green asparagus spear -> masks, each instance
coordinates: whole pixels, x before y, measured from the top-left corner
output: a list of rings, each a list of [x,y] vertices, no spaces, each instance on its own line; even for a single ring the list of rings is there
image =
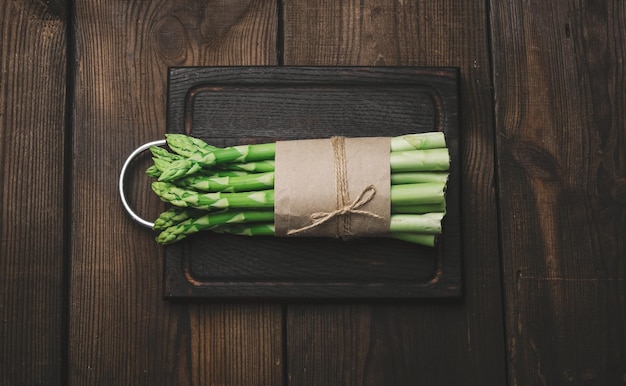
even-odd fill
[[[252,173],[273,172],[275,169],[275,160],[264,160],[266,161],[261,161],[241,163],[228,163],[220,165],[221,168],[229,170],[250,172]]]
[[[445,200],[445,194],[446,182],[433,182],[429,183],[391,185],[391,206],[406,206],[424,204],[439,204]]]
[[[446,146],[445,135],[441,132],[427,132],[429,133],[409,134],[391,138],[391,152],[413,150],[419,150],[439,148],[445,148]]]
[[[190,208],[183,208],[173,207],[160,214],[158,218],[154,221],[153,229],[157,230],[161,230],[177,224],[190,218],[200,217],[202,215],[206,213],[204,212]]]
[[[436,235],[430,234],[424,234],[405,232],[396,232],[392,233],[390,237],[396,239],[413,243],[430,247],[434,247],[436,242]]]
[[[273,223],[250,223],[248,224],[236,224],[216,225],[211,227],[211,231],[218,233],[224,233],[248,236],[275,236],[275,229]],[[436,236],[437,235],[430,233],[402,232],[396,231],[398,232],[392,232],[390,236],[396,239],[431,247],[435,246]],[[184,232],[177,237],[181,239],[183,235],[188,233]],[[197,232],[196,228],[192,228],[192,232]]]
[[[190,170],[198,166],[205,167],[232,162],[242,163],[243,162],[256,161],[273,160],[275,155],[275,143],[269,143],[267,144],[243,145],[216,149],[215,151],[204,154],[196,153],[188,158],[173,162],[167,170],[163,171],[159,179],[161,181],[172,181],[187,175],[194,174]]]
[[[176,185],[187,189],[205,192],[241,192],[259,190],[274,189],[274,172],[268,172],[266,173],[259,173],[247,174],[240,176],[206,177],[201,175],[194,175],[186,177],[176,181]]]
[[[220,225],[215,227],[212,231],[218,233],[225,233],[237,235],[250,236],[275,236],[275,228],[273,223],[251,223],[249,224],[234,224]]]
[[[252,222],[265,222],[273,220],[273,211],[223,211],[221,212],[209,213],[197,218],[190,218],[180,223],[163,230],[156,238],[157,242],[164,244],[169,244],[181,240],[191,234],[204,230],[211,229],[222,224]]]
[[[181,159],[185,158],[184,157],[180,155],[168,152],[165,148],[158,146],[153,146],[149,148],[151,152],[153,156],[153,157],[171,162]]]
[[[444,216],[444,213],[427,213],[425,214],[404,214],[392,215],[390,218],[390,229],[391,233],[404,232],[431,234],[440,234],[442,231],[441,222]]]
[[[450,160],[447,148],[441,148],[439,149],[416,150],[392,152],[390,154],[390,165],[392,173],[401,172],[434,171],[445,171],[449,169]]]
[[[406,173],[399,172],[395,173],[391,173],[390,179],[391,185],[408,184],[418,183],[433,182],[447,182],[449,177],[449,172],[431,172],[425,171],[423,172],[404,172]]]
[[[156,165],[151,165],[151,166],[147,168],[145,172],[147,176],[154,178],[158,178],[161,174],[161,172],[157,167]]]
[[[189,207],[211,211],[232,208],[273,208],[274,204],[274,190],[265,190],[249,192],[233,193],[223,193],[219,192],[202,194],[194,191],[180,188],[171,183],[163,182],[153,182],[152,187],[153,191],[164,201],[179,207]]]
[[[421,214],[434,212],[438,212],[445,213],[446,209],[446,205],[445,201],[440,202],[442,203],[430,204],[402,205],[391,205],[391,214]]]
[[[169,147],[178,154],[185,157],[191,157],[196,155],[201,156],[210,153],[218,148],[210,145],[200,139],[182,134],[166,134],[166,140]]]

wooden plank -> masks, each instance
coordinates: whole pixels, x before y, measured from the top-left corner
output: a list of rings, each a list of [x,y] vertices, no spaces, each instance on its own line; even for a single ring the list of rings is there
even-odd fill
[[[66,70],[66,17],[64,3],[23,2],[10,0],[0,2],[0,384],[6,385],[63,384],[65,303],[64,298],[64,161]]]
[[[165,291],[168,298],[271,298],[275,299],[400,298],[452,297],[461,295],[460,221],[458,195],[459,190],[457,109],[458,71],[452,68],[329,67],[226,67],[172,68],[169,82],[168,125],[172,132],[185,133],[219,146],[329,137],[335,135],[358,137],[395,136],[416,132],[442,131],[446,134],[451,172],[446,191],[447,206],[443,233],[436,248],[424,247],[391,238],[367,238],[346,241],[329,238],[302,238],[246,237],[201,232],[167,248],[166,258]]]
[[[492,1],[495,85],[498,142],[504,280],[506,292],[507,332],[511,385],[585,383],[609,385],[623,384],[626,379],[626,295],[624,257],[626,253],[626,202],[625,73],[626,4],[622,1],[546,1]]]
[[[496,214],[494,185],[493,130],[487,31],[487,11],[483,3],[471,1],[392,2],[370,1],[290,1],[284,3],[284,52],[286,65],[389,65],[459,66],[461,70],[461,151],[462,189],[461,200],[465,296],[462,302],[435,301],[418,303],[297,305],[289,307],[287,315],[288,369],[290,383],[296,385],[373,384],[414,385],[464,384],[465,385],[506,384]]]
[[[76,96],[73,107],[74,136],[72,274],[69,373],[71,384],[220,385],[282,385],[281,305],[249,304],[180,304],[164,302],[162,298],[163,248],[154,242],[154,233],[133,223],[123,210],[117,192],[118,174],[125,159],[134,148],[146,142],[162,138],[165,132],[167,67],[177,65],[273,64],[275,60],[276,3],[272,1],[207,2],[185,1],[164,2],[79,0],[75,5]],[[149,188],[149,179],[142,174],[148,162],[138,161],[129,173],[129,201],[144,217],[153,218],[164,208]]]

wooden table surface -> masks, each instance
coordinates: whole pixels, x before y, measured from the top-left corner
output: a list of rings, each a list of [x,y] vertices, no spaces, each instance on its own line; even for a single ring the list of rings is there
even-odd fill
[[[234,1],[0,0],[0,385],[339,385],[626,385],[626,3],[622,0],[420,0],[240,0]],[[140,144],[163,137],[166,130],[167,67],[217,65],[414,66],[449,66],[461,68],[460,96],[464,293],[461,299],[394,302],[172,302],[162,300],[163,248],[155,244],[153,234],[129,220],[117,196],[118,173],[127,155]],[[141,185],[131,195],[143,213],[156,213],[161,204]]]

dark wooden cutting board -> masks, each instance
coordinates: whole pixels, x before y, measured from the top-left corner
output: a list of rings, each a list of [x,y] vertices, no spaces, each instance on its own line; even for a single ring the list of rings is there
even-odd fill
[[[220,235],[204,232],[166,247],[164,298],[249,299],[363,299],[457,297],[462,294],[462,269],[459,196],[458,70],[454,68],[376,67],[188,67],[170,69],[168,97],[168,132],[193,135],[217,146],[329,137],[335,135],[354,137],[371,136],[390,136],[431,131],[444,131],[451,154],[451,176],[447,192],[448,211],[444,221],[444,233],[435,249],[391,239],[371,238],[345,241],[326,238],[281,238]]]

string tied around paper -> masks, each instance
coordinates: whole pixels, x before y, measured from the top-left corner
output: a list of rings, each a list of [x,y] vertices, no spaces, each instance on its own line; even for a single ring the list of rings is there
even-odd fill
[[[376,193],[375,185],[368,185],[363,189],[354,201],[350,202],[348,186],[348,180],[346,164],[345,145],[345,137],[331,137],[331,141],[334,157],[334,169],[336,185],[336,189],[337,209],[329,212],[317,212],[310,215],[312,223],[306,226],[288,231],[287,235],[291,236],[317,227],[327,222],[336,218],[341,218],[337,225],[337,236],[343,238],[351,235],[351,215],[358,214],[380,219],[383,218],[375,213],[359,209],[372,200]]]
[[[357,198],[351,203],[343,207],[331,212],[318,212],[311,214],[310,219],[315,222],[302,228],[292,230],[288,232],[288,235],[294,235],[315,228],[339,216],[358,214],[380,219],[383,217],[371,212],[358,209],[370,202],[376,193],[376,189],[372,184],[363,189]],[[349,232],[342,232],[342,235],[346,235]]]

